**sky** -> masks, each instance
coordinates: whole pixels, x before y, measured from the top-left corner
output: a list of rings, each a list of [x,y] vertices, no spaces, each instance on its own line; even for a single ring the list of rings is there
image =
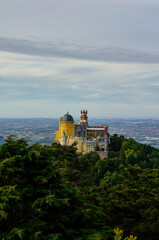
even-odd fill
[[[159,29],[158,25],[159,21],[159,0],[58,0],[0,0],[0,118],[20,118],[45,117],[51,118],[63,116],[68,111],[73,117],[79,117],[81,109],[87,109],[89,117],[116,118],[159,118]]]

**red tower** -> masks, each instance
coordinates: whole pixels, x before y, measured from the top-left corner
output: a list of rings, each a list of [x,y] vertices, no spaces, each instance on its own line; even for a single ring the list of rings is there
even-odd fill
[[[80,122],[87,122],[88,117],[87,114],[88,113],[86,109],[86,111],[84,110],[82,111],[81,109],[81,115],[80,120],[81,118]]]

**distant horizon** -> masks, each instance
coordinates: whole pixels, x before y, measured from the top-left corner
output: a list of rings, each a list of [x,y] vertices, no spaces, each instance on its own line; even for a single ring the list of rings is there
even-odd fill
[[[112,119],[121,120],[159,120],[159,118],[148,118],[132,117],[133,118],[127,117],[123,117],[125,118],[119,117],[88,117],[88,121],[90,119],[94,120],[93,119],[101,120],[99,119],[107,119],[114,120]],[[0,117],[0,119],[55,119],[59,120],[60,117]],[[74,119],[80,119],[80,117],[75,117],[73,116]]]
[[[57,128],[58,130],[59,120],[56,116],[56,118],[0,118],[0,145],[4,143],[6,138],[11,135],[13,135],[17,138],[24,138],[28,140],[29,144],[38,143],[45,144],[43,143],[51,144],[56,134]],[[116,134],[125,136],[127,138],[133,138],[142,143],[149,144],[159,149],[159,119],[137,119],[105,118],[95,118],[89,117],[88,122],[89,126],[97,126],[105,124],[109,126],[109,133],[112,135]],[[80,121],[80,117],[74,117],[74,122],[77,123]]]

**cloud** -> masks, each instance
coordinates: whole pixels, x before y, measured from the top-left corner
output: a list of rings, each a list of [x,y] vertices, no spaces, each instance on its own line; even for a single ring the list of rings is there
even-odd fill
[[[158,64],[149,64],[117,63],[90,61],[50,57],[33,56],[6,52],[0,52],[0,98],[1,104],[0,108],[1,116],[17,116],[22,117],[31,116],[37,117],[54,116],[61,115],[68,110],[76,116],[79,116],[79,109],[83,108],[87,108],[93,115],[94,111],[100,116],[134,116],[142,116],[140,115],[149,116],[152,111],[154,117],[158,116],[158,111],[147,110],[148,105],[156,105],[158,98],[158,83],[159,71]],[[22,111],[22,104],[24,108]],[[119,104],[119,110],[117,104]]]
[[[56,41],[46,41],[41,42],[21,39],[13,39],[1,37],[0,40],[0,51],[10,52],[15,53],[33,55],[31,56],[53,57],[68,58],[82,60],[94,61],[109,62],[130,63],[159,64],[159,54],[155,54],[152,52],[146,52],[133,49],[124,49],[116,47],[98,47],[87,44],[81,43],[71,43]]]

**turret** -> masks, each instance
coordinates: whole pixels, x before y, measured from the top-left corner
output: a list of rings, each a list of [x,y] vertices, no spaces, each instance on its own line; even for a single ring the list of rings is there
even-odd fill
[[[66,135],[64,129],[61,137],[60,142],[62,146],[66,145],[67,136]]]
[[[84,122],[88,123],[88,118],[87,113],[88,113],[86,109],[86,111],[84,110],[82,111],[81,109],[81,115],[80,120],[81,118],[80,122]]]
[[[84,137],[82,138],[87,139],[87,133],[88,119],[87,112],[88,114],[87,110],[82,110],[84,111],[81,110],[80,124],[81,126],[81,137]]]

